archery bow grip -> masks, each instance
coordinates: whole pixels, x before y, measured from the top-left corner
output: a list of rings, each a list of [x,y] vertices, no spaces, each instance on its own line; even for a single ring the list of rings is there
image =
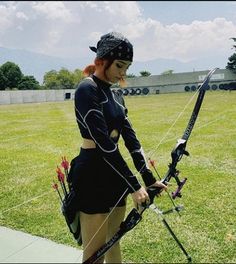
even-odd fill
[[[150,200],[150,204],[152,204],[155,196],[160,193],[162,193],[160,192],[164,189],[160,187],[148,187],[147,190],[147,192],[149,196]]]
[[[144,202],[141,204],[142,212],[152,204],[155,196],[161,192],[163,188],[159,187],[155,187],[157,186],[153,187],[147,187],[147,192],[149,196],[150,201],[148,202],[150,203]]]

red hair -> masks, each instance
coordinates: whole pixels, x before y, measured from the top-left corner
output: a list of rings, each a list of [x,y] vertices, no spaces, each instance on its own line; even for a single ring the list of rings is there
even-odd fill
[[[104,69],[104,74],[106,77],[106,70],[111,66],[114,61],[113,59],[107,59],[95,58],[94,63],[95,64],[90,64],[85,67],[83,71],[83,75],[86,77],[87,77],[95,73],[96,69],[104,60],[107,61],[107,62]],[[119,80],[119,83],[121,87],[125,87],[126,86],[126,82],[123,78]]]
[[[88,65],[84,68],[83,73],[84,76],[87,77],[94,73],[96,69],[96,68],[95,64],[92,64]]]
[[[99,66],[101,64],[102,60],[102,59],[95,58],[94,63],[94,64],[87,65],[84,69],[83,72],[84,76],[86,77],[91,75],[94,74],[95,70],[96,71],[97,66]]]

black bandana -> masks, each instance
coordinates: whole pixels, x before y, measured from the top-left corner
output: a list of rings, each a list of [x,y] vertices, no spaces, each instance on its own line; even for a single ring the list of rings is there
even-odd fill
[[[98,41],[97,46],[98,47],[89,47],[92,51],[96,52],[97,56],[97,58],[114,59],[124,60],[131,61],[132,63],[133,57],[133,47],[132,45],[127,38],[126,38],[121,34],[116,32],[112,32],[102,36],[100,40]]]

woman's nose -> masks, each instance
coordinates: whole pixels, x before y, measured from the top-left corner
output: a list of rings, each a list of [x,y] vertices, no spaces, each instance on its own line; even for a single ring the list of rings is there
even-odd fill
[[[126,74],[126,70],[121,70],[120,73],[121,77],[124,77]]]

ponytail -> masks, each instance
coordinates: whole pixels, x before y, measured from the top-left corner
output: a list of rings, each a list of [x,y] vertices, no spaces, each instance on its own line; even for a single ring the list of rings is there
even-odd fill
[[[83,70],[83,74],[86,78],[87,77],[95,73],[96,69],[96,68],[103,60],[104,59],[96,58],[95,57],[94,64],[91,64],[85,67],[85,69]]]
[[[96,64],[91,64],[87,66],[86,66],[84,70],[83,69],[83,74],[86,78],[87,77],[94,73],[96,68],[95,65]]]

